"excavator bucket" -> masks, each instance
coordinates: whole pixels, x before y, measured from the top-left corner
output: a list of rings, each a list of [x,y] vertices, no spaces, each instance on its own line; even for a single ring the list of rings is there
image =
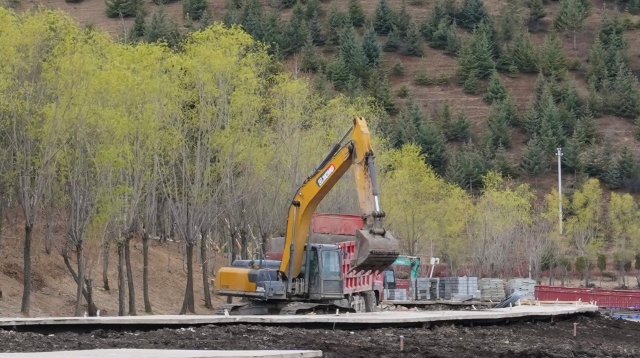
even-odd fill
[[[356,241],[355,258],[351,265],[351,271],[359,272],[360,271],[383,271],[393,264],[399,255],[399,243],[397,239],[391,235],[389,231],[384,231],[384,235],[373,233],[374,230],[364,229],[356,231]]]

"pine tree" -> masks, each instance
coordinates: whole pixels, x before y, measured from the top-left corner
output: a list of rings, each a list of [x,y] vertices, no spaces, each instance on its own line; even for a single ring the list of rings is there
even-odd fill
[[[523,120],[524,128],[526,133],[530,135],[537,134],[539,135],[542,122],[541,116],[540,115],[534,104],[530,104],[527,108]]]
[[[398,113],[398,108],[396,103],[393,98],[391,87],[388,80],[387,73],[381,67],[375,67],[371,73],[368,87],[371,95],[385,110],[390,115],[394,115]]]
[[[383,46],[383,51],[386,52],[395,52],[399,49],[401,42],[399,32],[392,30],[389,34],[385,43]]]
[[[640,0],[631,0],[628,2],[627,9],[630,14],[636,15],[640,14]]]
[[[639,172],[639,168],[635,157],[632,151],[628,146],[624,146],[621,151],[617,164],[620,175],[622,182],[625,186],[631,181],[637,179]]]
[[[468,140],[471,136],[471,123],[466,113],[467,112],[463,110],[458,113],[455,119],[448,117],[443,118],[441,124],[442,131],[448,141],[458,141],[463,142]]]
[[[312,35],[308,35],[307,40],[305,44],[301,50],[300,59],[300,70],[307,72],[316,72],[320,70],[321,66],[321,57],[313,43]]]
[[[201,20],[208,8],[208,2],[205,0],[184,0],[182,5],[183,7],[183,15],[195,21]]]
[[[573,134],[567,141],[563,149],[561,160],[562,165],[564,169],[570,170],[576,173],[581,170],[580,154],[582,150],[583,143],[581,139],[577,130],[574,130]]]
[[[512,147],[511,133],[506,119],[501,109],[500,103],[494,103],[491,107],[491,111],[487,119],[487,127],[484,135],[486,143],[491,149],[496,149],[501,145],[508,149]]]
[[[444,136],[437,126],[431,121],[427,120],[419,129],[419,143],[422,149],[422,153],[426,155],[428,164],[439,174],[443,174],[446,168],[447,162],[446,140]]]
[[[376,66],[381,62],[383,57],[383,53],[380,45],[378,42],[375,31],[373,27],[369,27],[366,31],[362,44],[363,50],[370,66]]]
[[[306,4],[305,13],[305,18],[308,20],[314,19],[312,18],[317,17],[319,18],[322,13],[322,10],[321,5],[319,0],[308,0]]]
[[[285,29],[284,35],[287,41],[286,47],[283,49],[286,54],[292,54],[296,52],[304,46],[308,35],[308,27],[305,20],[304,10],[300,4],[296,4],[293,9],[292,15],[286,28]]]
[[[545,173],[549,170],[548,156],[536,134],[527,142],[522,152],[520,160],[520,167],[523,171],[525,173],[533,176]]]
[[[546,12],[544,8],[543,0],[526,0],[526,4],[529,10],[529,14],[528,18],[530,22],[533,22],[536,26],[536,31],[540,29],[540,20],[546,16]]]
[[[640,90],[637,78],[633,74],[626,64],[620,62],[614,85],[616,99],[614,108],[614,113],[619,116],[629,118],[635,118],[640,116]]]
[[[136,15],[134,22],[132,34],[135,38],[141,38],[145,36],[146,26],[145,19],[145,15],[143,11],[139,11]]]
[[[465,81],[464,82],[463,87],[463,91],[464,93],[474,95],[478,93],[478,87],[479,81],[476,70],[472,70]]]
[[[106,14],[108,18],[129,17],[135,16],[143,8],[143,4],[141,0],[105,0],[106,6]]]
[[[326,39],[329,44],[336,45],[339,43],[340,34],[347,25],[350,25],[348,15],[340,11],[335,1],[332,1],[329,7],[327,16]]]
[[[403,41],[405,40],[409,29],[410,24],[413,22],[411,14],[407,11],[405,1],[403,0],[399,11],[394,13],[394,25],[399,33],[400,37]]]
[[[460,12],[457,17],[460,22],[460,26],[469,30],[475,29],[475,26],[488,19],[489,15],[486,9],[482,0],[464,0]]]
[[[323,33],[321,23],[320,24],[319,12],[315,11],[309,21],[309,33],[312,39],[313,45],[321,46],[325,44],[325,37]]]
[[[495,70],[495,64],[493,61],[490,45],[486,33],[483,31],[474,31],[474,35],[471,41],[467,41],[462,46],[458,58],[458,63],[459,65],[457,71],[458,77],[464,81],[469,78],[471,73],[475,72],[477,79],[485,78],[491,75]]]
[[[470,144],[465,143],[459,152],[450,155],[444,177],[449,181],[467,190],[481,189],[482,185],[482,179],[489,169],[489,164]]]
[[[429,46],[433,48],[442,50],[446,48],[447,44],[447,39],[451,25],[450,19],[446,18],[442,18],[439,22],[436,29],[432,34],[429,39]]]
[[[507,92],[506,98],[500,103],[500,110],[502,115],[505,119],[507,125],[512,126],[520,125],[521,123],[520,117],[518,113],[517,101],[511,92]]]
[[[596,143],[598,139],[598,131],[595,119],[591,111],[587,105],[584,115],[576,121],[576,132],[582,143],[592,145]]]
[[[348,12],[351,23],[354,27],[362,27],[365,23],[366,16],[363,8],[359,0],[349,0],[348,5]]]
[[[589,1],[577,0],[560,0],[559,10],[554,20],[554,26],[558,29],[564,31],[573,33],[573,49],[576,50],[576,33],[584,28],[586,19],[590,14],[590,10]]]
[[[501,6],[496,22],[500,42],[509,46],[517,33],[525,24],[525,17],[523,5],[523,2],[519,0],[509,0]]]
[[[538,72],[538,58],[537,53],[530,38],[529,34],[526,30],[519,32],[516,38],[513,49],[513,59],[514,63],[521,72],[526,73],[534,73]]]
[[[502,82],[497,72],[494,72],[491,76],[490,80],[488,84],[487,90],[483,97],[483,101],[488,104],[492,104],[496,101],[501,101],[506,99],[507,93],[507,89]]]
[[[419,33],[415,24],[411,22],[407,31],[406,42],[406,51],[407,55],[412,56],[420,57],[424,55],[424,50],[422,44],[422,39]]]
[[[621,174],[619,169],[620,169],[616,161],[611,161],[607,163],[603,173],[601,174],[601,178],[606,184],[609,189],[613,190],[621,188],[623,186]]]
[[[340,55],[351,73],[357,78],[364,79],[366,74],[368,65],[368,59],[361,44],[357,41],[355,32],[352,26],[343,30],[340,39],[339,49]]]
[[[148,42],[164,41],[171,47],[176,46],[180,40],[180,34],[178,30],[177,24],[173,21],[162,4],[153,11],[145,32],[146,36]]]
[[[560,38],[555,31],[552,31],[546,35],[542,47],[540,54],[539,67],[542,73],[547,76],[551,76],[554,75],[558,77],[562,75],[567,70],[566,63],[566,59]]]
[[[490,162],[492,170],[496,172],[501,173],[503,177],[515,178],[518,174],[514,167],[512,163],[512,158],[509,154],[504,146],[500,145],[495,151],[495,155],[493,157]]]
[[[414,97],[410,95],[407,99],[404,107],[400,113],[400,119],[399,123],[403,126],[405,135],[404,140],[405,143],[409,142],[421,145],[421,139],[420,134],[422,130],[422,126],[424,125],[425,117],[417,103],[415,101]]]
[[[461,46],[461,42],[459,37],[457,33],[457,28],[455,20],[447,29],[446,36],[446,45],[444,49],[444,53],[448,55],[455,56],[457,55],[459,51]]]
[[[341,91],[346,89],[348,85],[350,78],[350,73],[348,67],[341,56],[336,56],[327,66],[326,72],[329,80],[333,83],[334,87],[337,91]]]
[[[394,12],[389,5],[387,0],[380,0],[375,10],[374,14],[373,25],[375,30],[377,34],[381,35],[385,35],[389,34],[392,30],[395,23],[395,16]]]
[[[607,72],[606,61],[606,56],[604,48],[602,43],[597,35],[592,46],[589,53],[588,64],[586,73],[585,78],[589,81],[593,81],[597,90],[601,90],[603,81],[610,76]]]

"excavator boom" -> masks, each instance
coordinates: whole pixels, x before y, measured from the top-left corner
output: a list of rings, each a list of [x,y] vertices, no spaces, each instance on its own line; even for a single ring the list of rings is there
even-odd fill
[[[384,270],[394,262],[399,254],[399,245],[396,239],[382,227],[382,220],[385,215],[380,208],[373,151],[370,140],[370,135],[365,119],[356,116],[353,126],[332,149],[312,175],[308,177],[296,193],[289,209],[283,255],[280,270],[290,279],[300,273],[304,254],[303,249],[306,242],[312,217],[318,205],[350,167],[354,166],[356,188],[365,224],[363,229],[356,232],[356,259],[352,266],[352,271]],[[350,134],[350,140],[344,142]]]

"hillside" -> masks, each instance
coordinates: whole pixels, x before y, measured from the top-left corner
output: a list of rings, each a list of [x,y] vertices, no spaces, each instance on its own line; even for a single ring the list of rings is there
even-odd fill
[[[53,228],[50,237],[54,245],[50,255],[45,252],[46,233],[45,224],[37,225],[34,231],[35,240],[32,248],[33,266],[33,286],[30,317],[53,316],[74,316],[76,284],[66,267],[59,251],[63,240],[61,225],[59,221]],[[149,249],[150,297],[153,314],[176,314],[180,311],[184,295],[186,273],[183,243],[169,241],[162,243],[157,240],[151,240]],[[20,307],[23,289],[23,268],[22,251],[24,239],[24,232],[20,212],[10,212],[6,217],[8,221],[3,229],[0,245],[0,287],[2,294],[0,301],[0,317],[20,316]],[[87,267],[94,281],[94,302],[103,315],[118,315],[117,261],[118,257],[115,247],[110,248],[108,276],[110,291],[104,291],[102,279],[103,265],[101,251],[95,243],[90,243],[85,250]],[[142,245],[139,239],[131,241],[131,263],[135,287],[137,314],[145,315],[142,286]],[[201,266],[195,264],[194,273],[194,285],[197,314],[204,314],[213,312],[204,307],[202,284]],[[219,268],[227,264],[228,259],[221,255],[217,256],[211,251],[211,280]],[[212,294],[214,307],[227,299]],[[75,261],[71,261],[75,271]],[[124,300],[128,301],[127,293]]]
[[[487,119],[491,112],[491,106],[482,100],[489,79],[480,79],[477,94],[468,94],[456,80],[459,58],[434,48],[422,37],[423,56],[410,56],[394,52],[384,52],[383,67],[387,69],[393,99],[401,112],[406,101],[399,93],[408,89],[424,114],[433,117],[441,106],[448,101],[454,114],[464,111],[471,123],[470,139],[477,151],[483,146],[483,133],[487,127]],[[590,12],[582,27],[575,33],[576,49],[571,33],[559,33],[567,64],[571,64],[568,79],[574,82],[584,101],[590,95],[586,78],[587,62],[592,44],[604,17],[614,15],[614,3],[590,0]],[[131,17],[109,19],[105,14],[106,6],[102,0],[87,0],[77,3],[67,3],[63,0],[48,0],[40,2],[32,0],[24,0],[14,6],[19,10],[42,4],[67,11],[82,24],[95,26],[106,30],[113,36],[122,39],[125,33],[131,38],[135,19]],[[276,2],[261,2],[260,15],[252,15],[251,7],[259,3],[243,2],[233,2],[238,10],[230,11],[226,0],[214,0],[207,3],[213,20],[218,21],[226,20],[242,24],[247,21],[247,16],[260,16],[263,22],[278,11],[282,19],[279,29],[287,36],[293,36],[288,23],[295,16],[293,3],[279,2],[280,10],[275,6]],[[512,144],[508,151],[508,159],[519,181],[529,182],[540,194],[548,192],[556,185],[555,155],[549,155],[548,169],[542,173],[527,175],[518,168],[524,147],[531,136],[521,125],[509,128]],[[594,118],[598,133],[598,147],[605,143],[614,149],[612,161],[624,146],[631,146],[634,156],[638,156],[638,148],[635,141],[633,119],[619,117],[609,113],[602,113]],[[533,93],[538,73],[516,73],[499,73],[500,79],[515,99],[520,116],[524,116],[527,109],[535,99]],[[560,4],[555,1],[543,1],[545,16],[536,23],[528,20],[528,34],[538,53],[560,10]],[[629,67],[635,72],[640,68],[640,60],[634,51],[640,43],[639,31],[634,24],[640,23],[640,17],[627,13],[619,13],[627,26],[624,35],[628,44],[626,52]],[[330,27],[333,4],[345,14],[348,10],[349,1],[343,0],[316,2],[310,0],[300,7],[319,6],[321,10],[317,21],[326,38]],[[408,14],[416,26],[420,27],[435,9],[437,1],[408,1],[404,15]],[[313,79],[318,73],[300,71],[304,66],[304,48],[300,45],[283,58],[285,67],[288,71]],[[165,4],[167,12],[183,33],[199,25],[184,20],[181,1]],[[365,26],[355,28],[361,41],[368,24],[372,24],[379,1],[358,1],[365,13]],[[322,72],[326,73],[332,59],[340,53],[338,44],[325,43],[315,49],[324,59]],[[510,2],[486,0],[484,6],[490,15],[498,20],[502,6],[507,6]],[[147,25],[158,6],[147,0],[143,5],[147,14]],[[414,78],[424,72],[432,79],[429,85],[415,85]],[[449,158],[461,147],[461,142],[449,140],[447,145]],[[402,10],[403,1],[391,0],[386,3],[396,13]],[[461,39],[470,37],[470,31],[458,27],[456,31]],[[404,68],[404,74],[394,74],[392,67],[400,62]],[[389,37],[385,35],[376,35],[378,42],[382,48]],[[570,129],[565,129],[565,138],[557,139],[562,143],[571,136]],[[520,8],[525,19],[530,10],[525,6]],[[401,113],[391,113],[392,121],[398,121]],[[357,93],[369,94],[371,89],[364,88]],[[567,185],[572,185],[572,176],[566,175]],[[267,24],[261,24],[262,32]],[[624,11],[624,5],[617,10]],[[444,175],[444,168],[439,172]]]

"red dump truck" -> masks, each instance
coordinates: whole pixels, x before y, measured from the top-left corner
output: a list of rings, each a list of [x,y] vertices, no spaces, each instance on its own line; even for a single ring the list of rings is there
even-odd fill
[[[354,215],[333,214],[316,213],[312,218],[309,236],[309,243],[322,244],[331,244],[339,246],[344,256],[343,264],[344,284],[344,294],[353,295],[353,304],[356,311],[360,311],[360,307],[365,307],[362,298],[362,294],[373,290],[378,304],[382,300],[383,286],[383,274],[377,271],[373,273],[369,271],[357,274],[350,271],[351,267],[351,262],[355,257],[355,251],[356,243],[354,239],[355,232],[364,226],[363,220],[360,216]],[[284,247],[284,237],[270,238],[265,254],[266,260],[281,260]]]

